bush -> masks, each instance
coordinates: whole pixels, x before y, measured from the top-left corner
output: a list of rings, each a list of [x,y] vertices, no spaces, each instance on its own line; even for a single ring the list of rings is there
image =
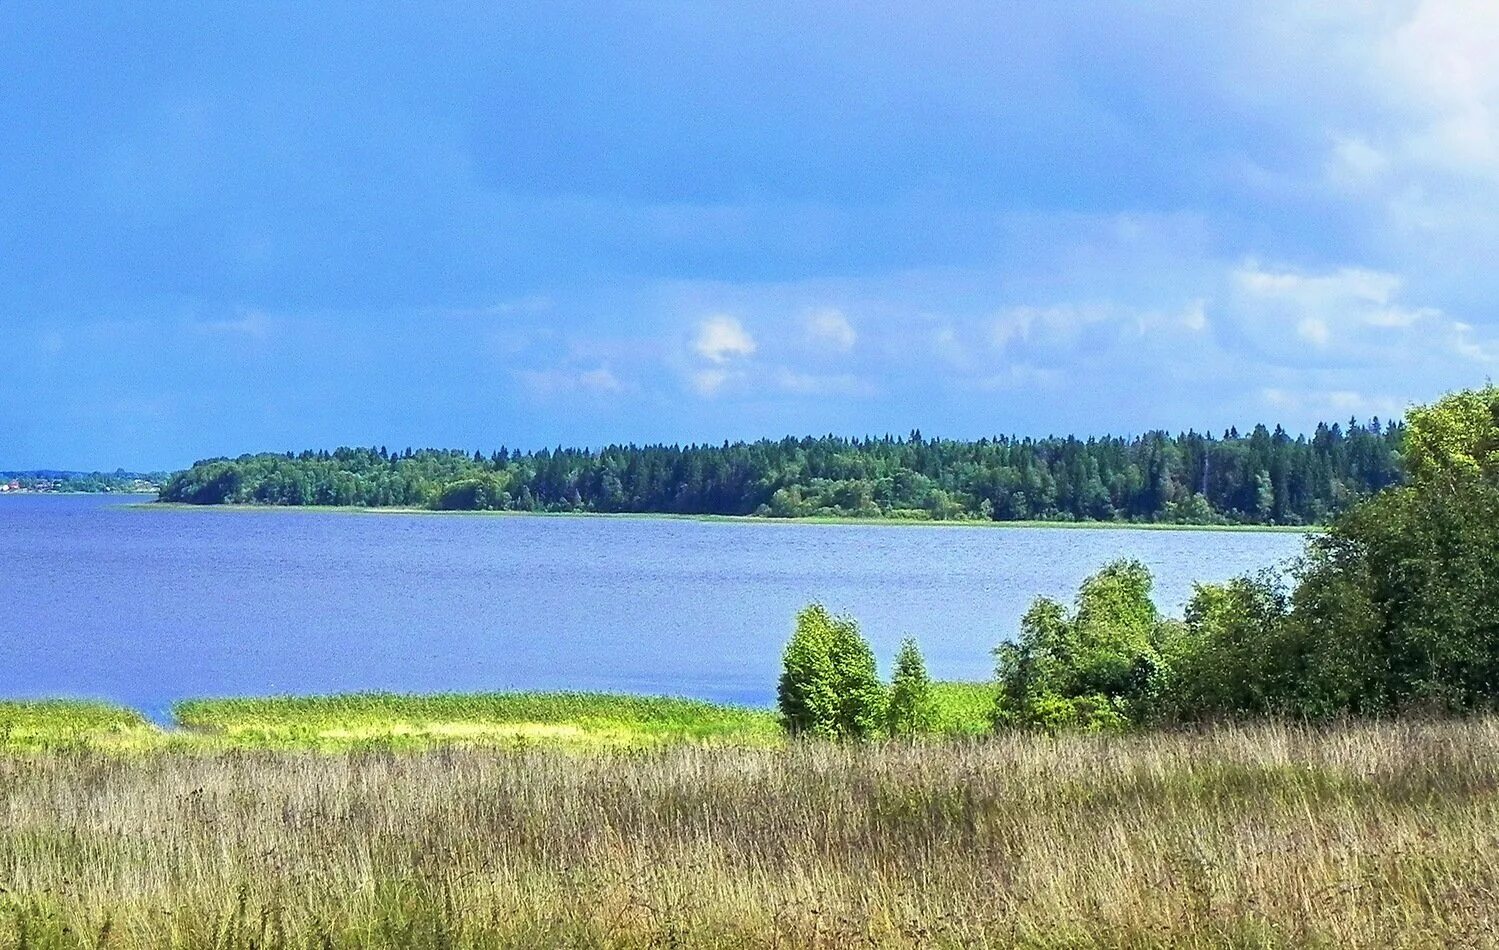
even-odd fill
[[[1269,570],[1253,577],[1238,578],[1223,584],[1199,584],[1187,605],[1181,637],[1174,642],[1168,662],[1172,674],[1163,698],[1162,715],[1177,720],[1215,719],[1289,711],[1286,664],[1293,650],[1289,637],[1289,601],[1281,578]]]
[[[996,648],[999,689],[994,718],[997,727],[1113,729],[1155,715],[1170,677],[1168,644],[1180,637],[1179,625],[1161,619],[1149,596],[1153,581],[1147,569],[1137,561],[1117,561],[1083,582],[1072,612],[1050,598],[1038,598],[1023,618],[1019,640]]]
[[[884,717],[886,694],[878,675],[874,654],[851,618],[831,615],[821,604],[812,604],[798,613],[795,630],[783,656],[783,670],[778,689],[778,702],[785,726],[789,733],[834,739],[865,738],[877,735]]]
[[[1418,707],[1463,711],[1499,705],[1499,488],[1488,479],[1462,476],[1437,489],[1420,485],[1388,491],[1346,514],[1329,534],[1316,542],[1293,602],[1305,675],[1297,698],[1307,715],[1324,716],[1347,712],[1376,714]]]
[[[926,671],[923,658],[915,641],[909,637],[903,640],[895,661],[886,715],[886,730],[892,736],[907,736],[931,732],[934,724],[934,707],[931,681]]]

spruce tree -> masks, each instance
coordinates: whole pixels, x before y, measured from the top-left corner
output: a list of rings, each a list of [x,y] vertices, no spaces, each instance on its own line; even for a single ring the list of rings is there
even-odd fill
[[[914,639],[908,637],[903,640],[895,661],[886,716],[887,729],[890,735],[901,736],[913,735],[932,731],[933,711],[931,685],[922,656]]]

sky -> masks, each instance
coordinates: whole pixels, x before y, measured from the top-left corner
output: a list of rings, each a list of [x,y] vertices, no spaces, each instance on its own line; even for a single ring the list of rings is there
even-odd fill
[[[1306,432],[1321,420],[1398,416],[1408,405],[1491,379],[1499,351],[1499,5],[1489,0],[1378,2],[943,2],[249,4],[20,0],[0,5],[0,468],[167,469],[212,456],[349,444],[478,448],[752,439],[790,434],[1079,435],[1275,424]]]

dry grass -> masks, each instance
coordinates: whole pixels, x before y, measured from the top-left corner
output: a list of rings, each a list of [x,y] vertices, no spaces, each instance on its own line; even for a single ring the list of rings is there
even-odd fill
[[[1355,725],[1323,732],[1276,726],[1117,737],[1013,737],[912,746],[749,748],[685,745],[614,751],[454,748],[418,752],[166,751],[126,756],[79,750],[0,758],[0,946],[803,946],[1492,945],[1499,926],[1499,719],[1464,722]]]

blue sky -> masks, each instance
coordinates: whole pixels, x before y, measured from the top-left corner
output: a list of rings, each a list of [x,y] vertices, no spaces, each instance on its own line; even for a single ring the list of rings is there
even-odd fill
[[[0,467],[180,467],[201,456],[348,444],[477,447],[752,438],[793,433],[1096,434],[1370,417],[1491,377],[1499,352],[1499,6],[1485,0],[1270,3],[1227,9],[1192,3],[690,3],[399,4],[5,3],[0,19]]]

